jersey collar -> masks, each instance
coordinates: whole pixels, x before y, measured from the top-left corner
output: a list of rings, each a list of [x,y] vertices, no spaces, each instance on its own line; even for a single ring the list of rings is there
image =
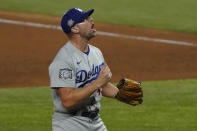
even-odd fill
[[[86,52],[82,52],[85,53],[87,55],[89,55],[90,51],[89,44],[88,47],[88,51]]]
[[[74,46],[72,45],[70,41],[68,41],[66,45],[71,47],[72,48],[76,51],[83,54],[88,56],[90,52],[90,46],[88,44],[88,51],[87,52],[83,52],[78,49]]]

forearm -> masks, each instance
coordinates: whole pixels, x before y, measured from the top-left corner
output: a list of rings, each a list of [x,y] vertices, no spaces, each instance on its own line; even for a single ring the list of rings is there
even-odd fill
[[[111,83],[110,82],[103,87],[102,88],[102,95],[106,97],[114,98],[118,92],[120,90],[118,88]]]
[[[110,71],[109,67],[107,65],[103,65],[102,69],[100,71],[98,78],[86,86],[82,88],[76,89],[68,88],[70,89],[62,88],[58,90],[60,91],[58,91],[61,98],[63,104],[66,108],[70,108],[75,106],[79,104],[88,99],[96,90],[100,88],[104,85],[110,81],[111,77],[110,74],[109,76]]]
[[[94,83],[91,83],[82,88],[77,89],[72,92],[72,95],[73,103],[76,105],[82,102],[83,101],[84,101],[90,97],[98,88],[101,88],[98,86],[93,82]]]
[[[94,82],[91,83],[86,86],[82,88],[76,89],[65,90],[65,88],[61,88],[60,90],[62,91],[58,91],[60,95],[62,102],[63,105],[68,109],[72,108],[78,105],[88,99],[91,94],[93,94],[99,87],[100,89],[99,85]]]

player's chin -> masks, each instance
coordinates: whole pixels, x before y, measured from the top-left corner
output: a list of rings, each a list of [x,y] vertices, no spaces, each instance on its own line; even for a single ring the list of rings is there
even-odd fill
[[[90,39],[96,36],[96,32],[92,32],[90,33],[88,38]]]
[[[92,35],[92,37],[95,37],[96,36],[96,32],[93,32]]]
[[[94,34],[90,35],[87,39],[89,40],[95,37],[96,35],[97,34]]]

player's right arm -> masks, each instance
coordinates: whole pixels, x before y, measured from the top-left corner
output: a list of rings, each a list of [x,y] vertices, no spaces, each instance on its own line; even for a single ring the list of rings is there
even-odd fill
[[[109,74],[110,74],[110,70],[108,66],[106,65],[104,65],[101,69],[101,70],[97,79],[91,83],[82,88],[76,89],[66,87],[62,88],[58,88],[58,93],[61,99],[63,106],[68,109],[71,109],[87,99],[92,94],[98,89],[102,87],[104,85],[110,81],[111,77]]]

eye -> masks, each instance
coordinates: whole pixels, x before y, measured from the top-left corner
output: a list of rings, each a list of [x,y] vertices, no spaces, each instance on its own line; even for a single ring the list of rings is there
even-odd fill
[[[85,19],[88,21],[92,18],[90,16]]]
[[[84,19],[84,21],[82,22],[88,21],[88,18]]]

